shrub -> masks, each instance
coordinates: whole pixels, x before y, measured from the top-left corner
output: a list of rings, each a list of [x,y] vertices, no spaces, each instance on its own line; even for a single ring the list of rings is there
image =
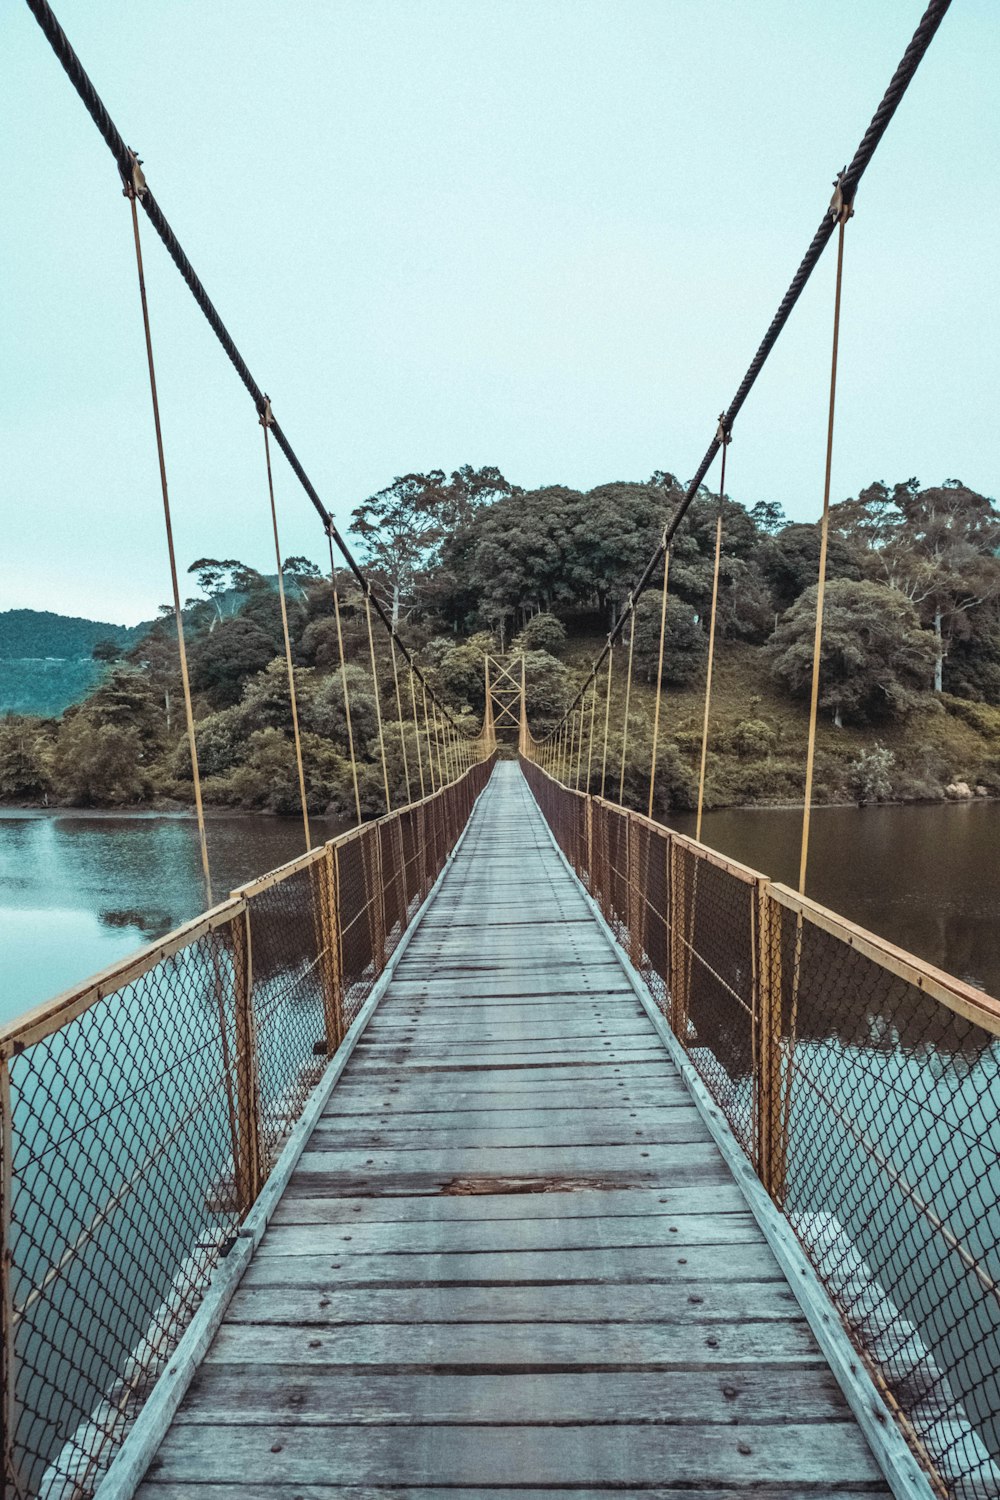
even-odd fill
[[[877,743],[869,750],[862,750],[855,759],[847,764],[845,776],[847,786],[860,807],[872,802],[887,800],[893,792],[892,772],[896,758],[891,750]]]
[[[515,645],[526,651],[544,651],[557,656],[566,639],[566,632],[562,623],[552,614],[541,612],[533,617],[524,627],[518,635]]]

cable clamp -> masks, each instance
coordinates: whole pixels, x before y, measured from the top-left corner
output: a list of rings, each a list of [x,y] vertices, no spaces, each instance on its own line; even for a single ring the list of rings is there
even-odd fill
[[[122,173],[123,185],[123,195],[127,198],[141,200],[147,191],[147,183],[142,169],[141,160],[132,148],[127,148],[130,166],[129,174]]]
[[[724,412],[719,414],[716,438],[716,442],[723,446],[728,445],[732,439],[732,433],[726,424],[726,413]]]
[[[853,199],[849,200],[845,197],[843,190],[843,184],[846,173],[846,165],[837,176],[834,182],[835,191],[830,203],[829,212],[835,224],[845,224],[854,214]]]
[[[264,427],[269,429],[273,424],[273,417],[270,397],[265,394],[258,406],[258,412],[260,424]]]

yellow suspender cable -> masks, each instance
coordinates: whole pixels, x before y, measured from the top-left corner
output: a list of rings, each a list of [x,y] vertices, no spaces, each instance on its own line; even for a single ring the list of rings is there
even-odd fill
[[[270,397],[264,396],[264,407],[258,416],[263,431],[269,498],[276,560],[278,588],[289,693],[300,800],[304,829],[306,850],[311,849],[311,838],[294,675],[280,545],[269,443],[269,430],[272,420]]]
[[[652,742],[648,807],[648,817],[653,818],[655,780],[656,776],[661,706],[665,637],[665,628],[668,591],[670,554],[665,546],[664,557],[664,568],[656,688],[656,693]]]
[[[333,594],[340,671],[345,710],[345,715],[357,825],[362,824],[362,813],[360,800],[358,775],[346,665],[342,628],[336,565],[334,559],[332,536],[328,533]]]
[[[580,787],[580,772],[583,768],[583,723],[585,723],[585,715],[583,711],[586,701],[586,686],[583,690],[583,696],[580,700],[580,738],[576,748],[576,775],[573,779],[573,786],[579,793]]]
[[[426,797],[426,790],[423,763],[423,758],[421,749],[413,667],[409,668],[409,683],[418,767],[421,794],[421,798]]]
[[[710,709],[713,675],[719,578],[720,570],[727,450],[732,435],[725,428],[724,413],[719,418],[718,439],[721,446],[721,466],[719,504],[716,528],[708,655],[698,793],[695,838],[700,841],[701,834],[707,759]]]
[[[426,685],[421,682],[424,723],[424,731],[426,739],[428,767],[432,795],[438,788],[438,779],[435,774],[434,763],[434,758],[428,709]]]
[[[372,672],[378,736],[385,798],[387,812],[392,810],[381,709],[379,685],[372,629],[370,603],[370,584],[365,596],[365,608],[371,667]]]
[[[595,715],[597,696],[597,675],[595,670],[592,682],[592,690],[587,762],[587,769],[586,790],[589,796],[591,790],[591,784],[594,738]]]
[[[608,673],[607,677],[601,774],[601,798],[605,796],[610,710],[614,647],[613,643],[609,646],[608,657]]]
[[[390,634],[391,655],[402,753],[407,804],[413,801],[412,797],[404,723],[394,636]]]
[[[851,206],[835,200],[839,220],[831,367],[823,506],[821,524],[821,539],[815,625],[810,708],[799,874],[799,894],[805,894],[809,839],[819,690],[829,522],[829,513],[842,284],[844,244],[846,222],[853,212]]]
[[[635,613],[634,602],[630,594],[629,601],[629,616],[630,632],[628,658],[626,690],[623,721],[619,794],[619,803],[624,807],[624,788],[628,739],[630,700],[632,680],[634,644],[635,634]]]
[[[190,758],[191,762],[201,861],[208,906],[213,906],[212,887],[191,694],[173,536],[153,354],[136,203],[137,197],[146,191],[145,180],[137,159],[133,156],[132,182],[126,185],[125,193],[130,204],[147,358],[169,563]]]

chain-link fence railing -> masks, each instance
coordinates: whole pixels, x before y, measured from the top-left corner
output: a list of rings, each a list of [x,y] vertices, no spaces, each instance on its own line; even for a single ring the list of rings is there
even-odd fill
[[[312,1091],[447,860],[493,767],[491,758],[428,798],[342,836],[239,890],[229,900],[134,957],[0,1030],[0,1233],[2,1237],[3,1493],[12,1500],[82,1500],[91,1493],[181,1335]]]
[[[763,876],[618,805],[566,788],[540,767],[522,758],[524,772],[553,834],[632,960],[778,1207],[786,1215],[935,1488],[957,1500],[997,1500],[1000,1483],[1000,1003]]]

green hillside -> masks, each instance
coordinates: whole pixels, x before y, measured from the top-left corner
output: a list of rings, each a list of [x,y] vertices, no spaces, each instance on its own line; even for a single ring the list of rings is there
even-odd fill
[[[50,717],[62,714],[66,708],[85,699],[101,678],[101,665],[92,658],[93,647],[100,641],[115,641],[125,652],[149,631],[148,623],[133,627],[30,609],[0,611],[0,713]]]

